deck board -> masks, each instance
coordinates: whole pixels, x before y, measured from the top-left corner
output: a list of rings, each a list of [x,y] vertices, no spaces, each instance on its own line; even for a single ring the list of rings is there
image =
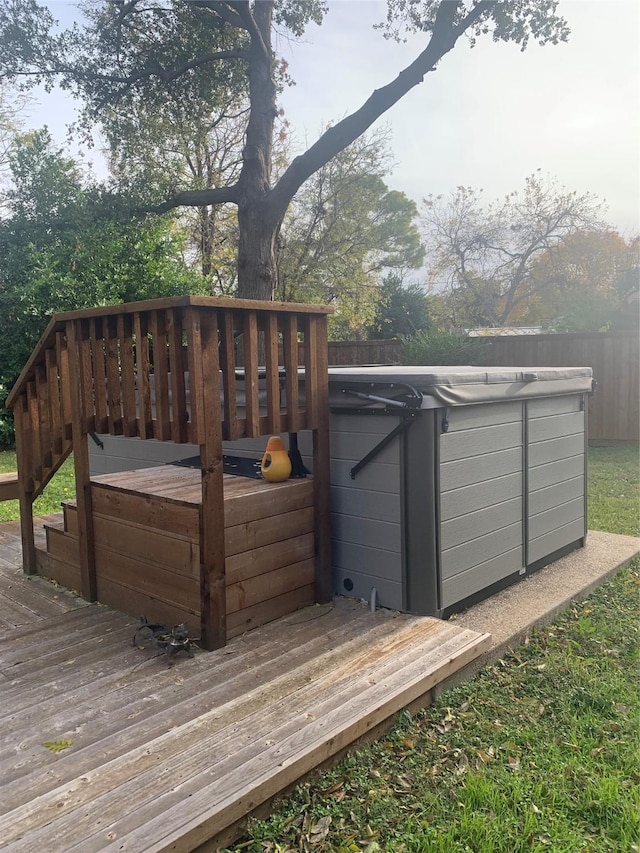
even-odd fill
[[[355,601],[339,598],[332,604],[305,608],[233,639],[226,647],[210,653],[197,650],[192,660],[180,654],[170,670],[155,648],[131,645],[136,621],[110,608],[86,603],[39,578],[37,587],[24,586],[16,568],[0,569],[0,663],[4,723],[0,736],[0,838],[12,851],[191,850],[230,827],[299,778],[431,689],[488,648],[489,637],[434,619],[369,610]],[[10,624],[22,594],[30,591],[30,614],[19,614],[26,622]],[[15,583],[11,609],[3,610],[2,582]],[[58,754],[43,747],[43,743],[67,738],[73,744]]]

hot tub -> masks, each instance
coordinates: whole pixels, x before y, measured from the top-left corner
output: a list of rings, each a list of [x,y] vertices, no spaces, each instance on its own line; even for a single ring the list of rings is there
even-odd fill
[[[447,615],[585,544],[586,529],[586,400],[593,387],[591,368],[381,367],[330,368],[332,534],[335,593],[374,600],[382,606],[420,614]]]

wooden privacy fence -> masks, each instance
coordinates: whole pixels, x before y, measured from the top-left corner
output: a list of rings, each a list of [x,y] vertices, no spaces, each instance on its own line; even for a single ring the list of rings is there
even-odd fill
[[[487,366],[591,366],[598,387],[589,404],[589,440],[595,442],[638,442],[640,438],[639,372],[640,356],[639,335],[635,332],[606,332],[600,333],[550,334],[526,336],[497,336],[484,338],[488,350],[483,361]],[[402,343],[396,339],[381,341],[329,342],[329,364],[375,364],[402,363]]]
[[[75,465],[81,592],[87,600],[96,600],[96,572],[87,435],[92,432],[199,445],[202,468],[202,522],[200,526],[200,560],[202,640],[207,648],[223,645],[226,637],[224,516],[222,441],[304,430],[313,431],[314,513],[316,528],[316,599],[324,602],[331,598],[329,539],[327,356],[326,315],[332,310],[326,307],[200,297],[181,297],[64,313],[54,316],[6,401],[14,409],[24,568],[28,574],[36,571],[32,503],[73,449]],[[243,371],[237,372],[237,353],[241,353]]]
[[[639,396],[640,380],[639,372],[640,358],[639,336],[634,332],[606,332],[600,333],[550,334],[529,336],[505,337],[498,336],[487,338],[488,350],[484,359],[484,364],[503,366],[591,366],[597,384],[596,392],[590,399],[589,409],[588,436],[590,441],[611,441],[638,442],[640,438],[639,424],[640,416]]]

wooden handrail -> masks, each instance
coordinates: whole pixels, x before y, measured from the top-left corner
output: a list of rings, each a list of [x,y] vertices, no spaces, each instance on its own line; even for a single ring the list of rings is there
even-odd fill
[[[180,297],[55,314],[6,401],[14,409],[25,572],[35,572],[35,553],[32,541],[32,502],[74,449],[83,594],[93,600],[97,594],[93,565],[91,495],[87,435],[93,432],[200,445],[203,472],[201,565],[203,632],[209,646],[224,642],[224,555],[222,483],[222,441],[304,429],[313,430],[323,466],[328,464],[328,445],[316,440],[317,431],[327,431],[326,317],[329,307],[201,297]],[[328,586],[324,579],[321,593],[326,599]],[[281,344],[284,364],[278,364]]]

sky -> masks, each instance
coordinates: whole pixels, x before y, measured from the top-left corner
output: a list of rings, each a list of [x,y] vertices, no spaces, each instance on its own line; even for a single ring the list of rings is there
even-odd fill
[[[429,194],[446,196],[461,185],[482,189],[488,202],[524,187],[525,178],[538,170],[569,190],[592,194],[607,202],[606,221],[628,238],[640,232],[640,2],[636,0],[560,0],[559,9],[572,29],[568,43],[541,47],[532,43],[523,54],[516,44],[495,43],[485,37],[472,49],[463,38],[432,72],[373,126],[388,128],[394,168],[386,180],[391,189],[403,191],[418,203]],[[297,84],[284,92],[280,100],[292,128],[294,145],[312,144],[324,124],[338,120],[358,108],[375,89],[391,81],[424,48],[424,37],[413,36],[403,45],[386,40],[371,27],[385,18],[385,0],[329,0],[329,11],[321,28],[313,25],[297,43],[280,38],[275,45],[289,63],[289,72]],[[60,141],[73,110],[62,94],[42,95],[39,108],[32,111],[31,125],[47,124]],[[50,0],[53,12],[65,24],[73,17],[73,5],[65,0]]]

